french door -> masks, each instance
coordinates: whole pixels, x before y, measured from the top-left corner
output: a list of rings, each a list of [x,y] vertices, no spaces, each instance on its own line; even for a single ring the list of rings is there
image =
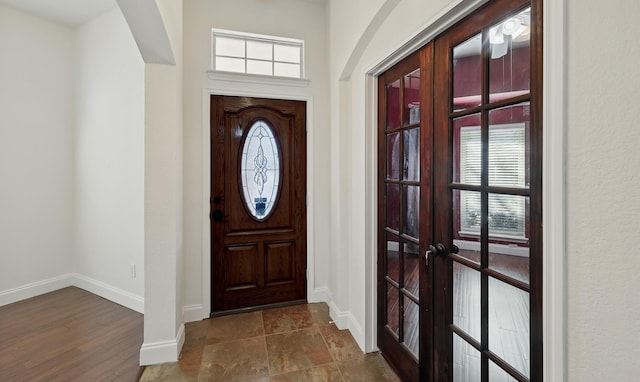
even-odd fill
[[[472,382],[479,381],[540,381],[542,377],[542,290],[541,227],[542,223],[541,68],[541,12],[538,1],[497,0],[490,2],[381,76],[379,80],[379,196],[378,344],[382,352],[404,380]]]

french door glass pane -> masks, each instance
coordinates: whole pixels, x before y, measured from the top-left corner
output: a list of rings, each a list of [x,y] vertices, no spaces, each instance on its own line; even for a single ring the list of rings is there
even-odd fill
[[[497,239],[501,238],[512,239],[516,239],[526,241],[526,222],[528,206],[528,198],[523,196],[514,195],[496,194],[491,193],[489,196],[489,214],[488,218],[489,224],[489,237]]]
[[[400,279],[400,271],[399,248],[401,243],[401,239],[397,236],[386,232],[386,266],[386,270],[385,275],[398,284]]]
[[[489,32],[491,53],[490,66],[490,103],[529,93],[530,87],[530,20],[531,8],[513,15],[491,27]]]
[[[479,113],[463,117],[454,119],[453,124],[453,182],[468,185],[480,185],[481,179],[481,151],[482,149],[480,131],[480,125],[481,119]]]
[[[395,132],[393,133],[387,134],[387,179],[398,180],[400,179],[400,165],[401,161],[400,144],[400,132]]]
[[[527,377],[529,377],[530,353],[530,314],[529,293],[493,278],[489,276],[489,349]]]
[[[453,364],[454,362],[453,379],[454,382],[476,382],[480,381],[481,375],[481,353],[456,334],[453,334]]]
[[[416,243],[406,242],[404,246],[404,288],[417,299],[419,296],[419,247]]]
[[[529,102],[493,110],[489,114],[489,164],[489,185],[517,188],[528,188],[530,181],[530,143],[529,120]]]
[[[481,339],[481,294],[481,281],[480,272],[454,261],[453,264],[453,306],[454,324],[479,342]]]
[[[393,183],[387,183],[386,186],[387,190],[386,199],[386,226],[391,229],[398,231],[400,230],[400,185]]]
[[[453,48],[453,111],[462,110],[480,105],[481,101],[482,75],[482,57],[481,53],[482,43],[482,35],[478,34]]]
[[[530,251],[527,243],[523,243],[518,241],[501,240],[501,243],[489,243],[489,268],[524,283],[528,285],[530,280],[529,273],[529,257]]]
[[[420,69],[417,69],[404,77],[404,125],[412,124],[420,123]]]
[[[509,375],[509,374],[494,363],[489,360],[489,382],[519,382]]]
[[[404,299],[404,327],[403,325],[404,333],[404,343],[417,358],[419,354],[419,308],[417,304],[409,298],[405,296]]]
[[[387,130],[392,130],[396,129],[400,127],[400,80],[396,80],[387,86],[387,105],[386,109],[387,115]]]
[[[399,318],[400,314],[399,299],[399,290],[391,284],[387,282],[387,302],[386,306],[387,310],[387,326],[397,337],[399,334]]]
[[[412,237],[418,239],[419,235],[419,217],[420,195],[420,190],[419,186],[408,186],[403,186],[404,198],[404,225],[403,232]]]
[[[463,191],[454,189],[452,192],[453,218],[452,224],[453,242],[459,249],[458,255],[480,266],[480,233],[479,229],[480,225],[480,203],[480,193],[472,191]]]
[[[415,128],[404,131],[403,136],[404,136],[403,175],[403,179],[407,181],[419,181],[420,175],[420,152],[419,128]]]

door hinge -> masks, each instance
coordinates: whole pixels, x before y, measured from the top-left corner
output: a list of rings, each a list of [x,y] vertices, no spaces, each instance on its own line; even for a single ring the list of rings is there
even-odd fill
[[[309,270],[307,267],[305,274],[306,280],[310,279],[309,278]]]

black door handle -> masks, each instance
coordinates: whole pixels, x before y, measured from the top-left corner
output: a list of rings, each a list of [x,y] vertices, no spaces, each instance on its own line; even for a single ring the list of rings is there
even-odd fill
[[[219,222],[223,220],[223,214],[221,210],[213,210],[211,214],[211,219],[216,222]]]
[[[454,244],[452,246],[450,252],[447,248],[443,243],[439,243],[434,246],[435,245],[429,245],[429,251],[436,255],[446,255],[450,253],[455,254],[459,253],[459,247]]]

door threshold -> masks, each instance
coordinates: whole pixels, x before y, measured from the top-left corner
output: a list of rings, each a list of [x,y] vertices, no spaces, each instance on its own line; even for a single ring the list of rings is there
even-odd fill
[[[306,299],[300,299],[302,300],[297,300],[282,302],[261,305],[243,308],[232,309],[223,311],[211,312],[209,317],[211,318],[229,315],[245,313],[270,309],[274,308],[278,308],[290,306],[306,304],[308,303]]]

